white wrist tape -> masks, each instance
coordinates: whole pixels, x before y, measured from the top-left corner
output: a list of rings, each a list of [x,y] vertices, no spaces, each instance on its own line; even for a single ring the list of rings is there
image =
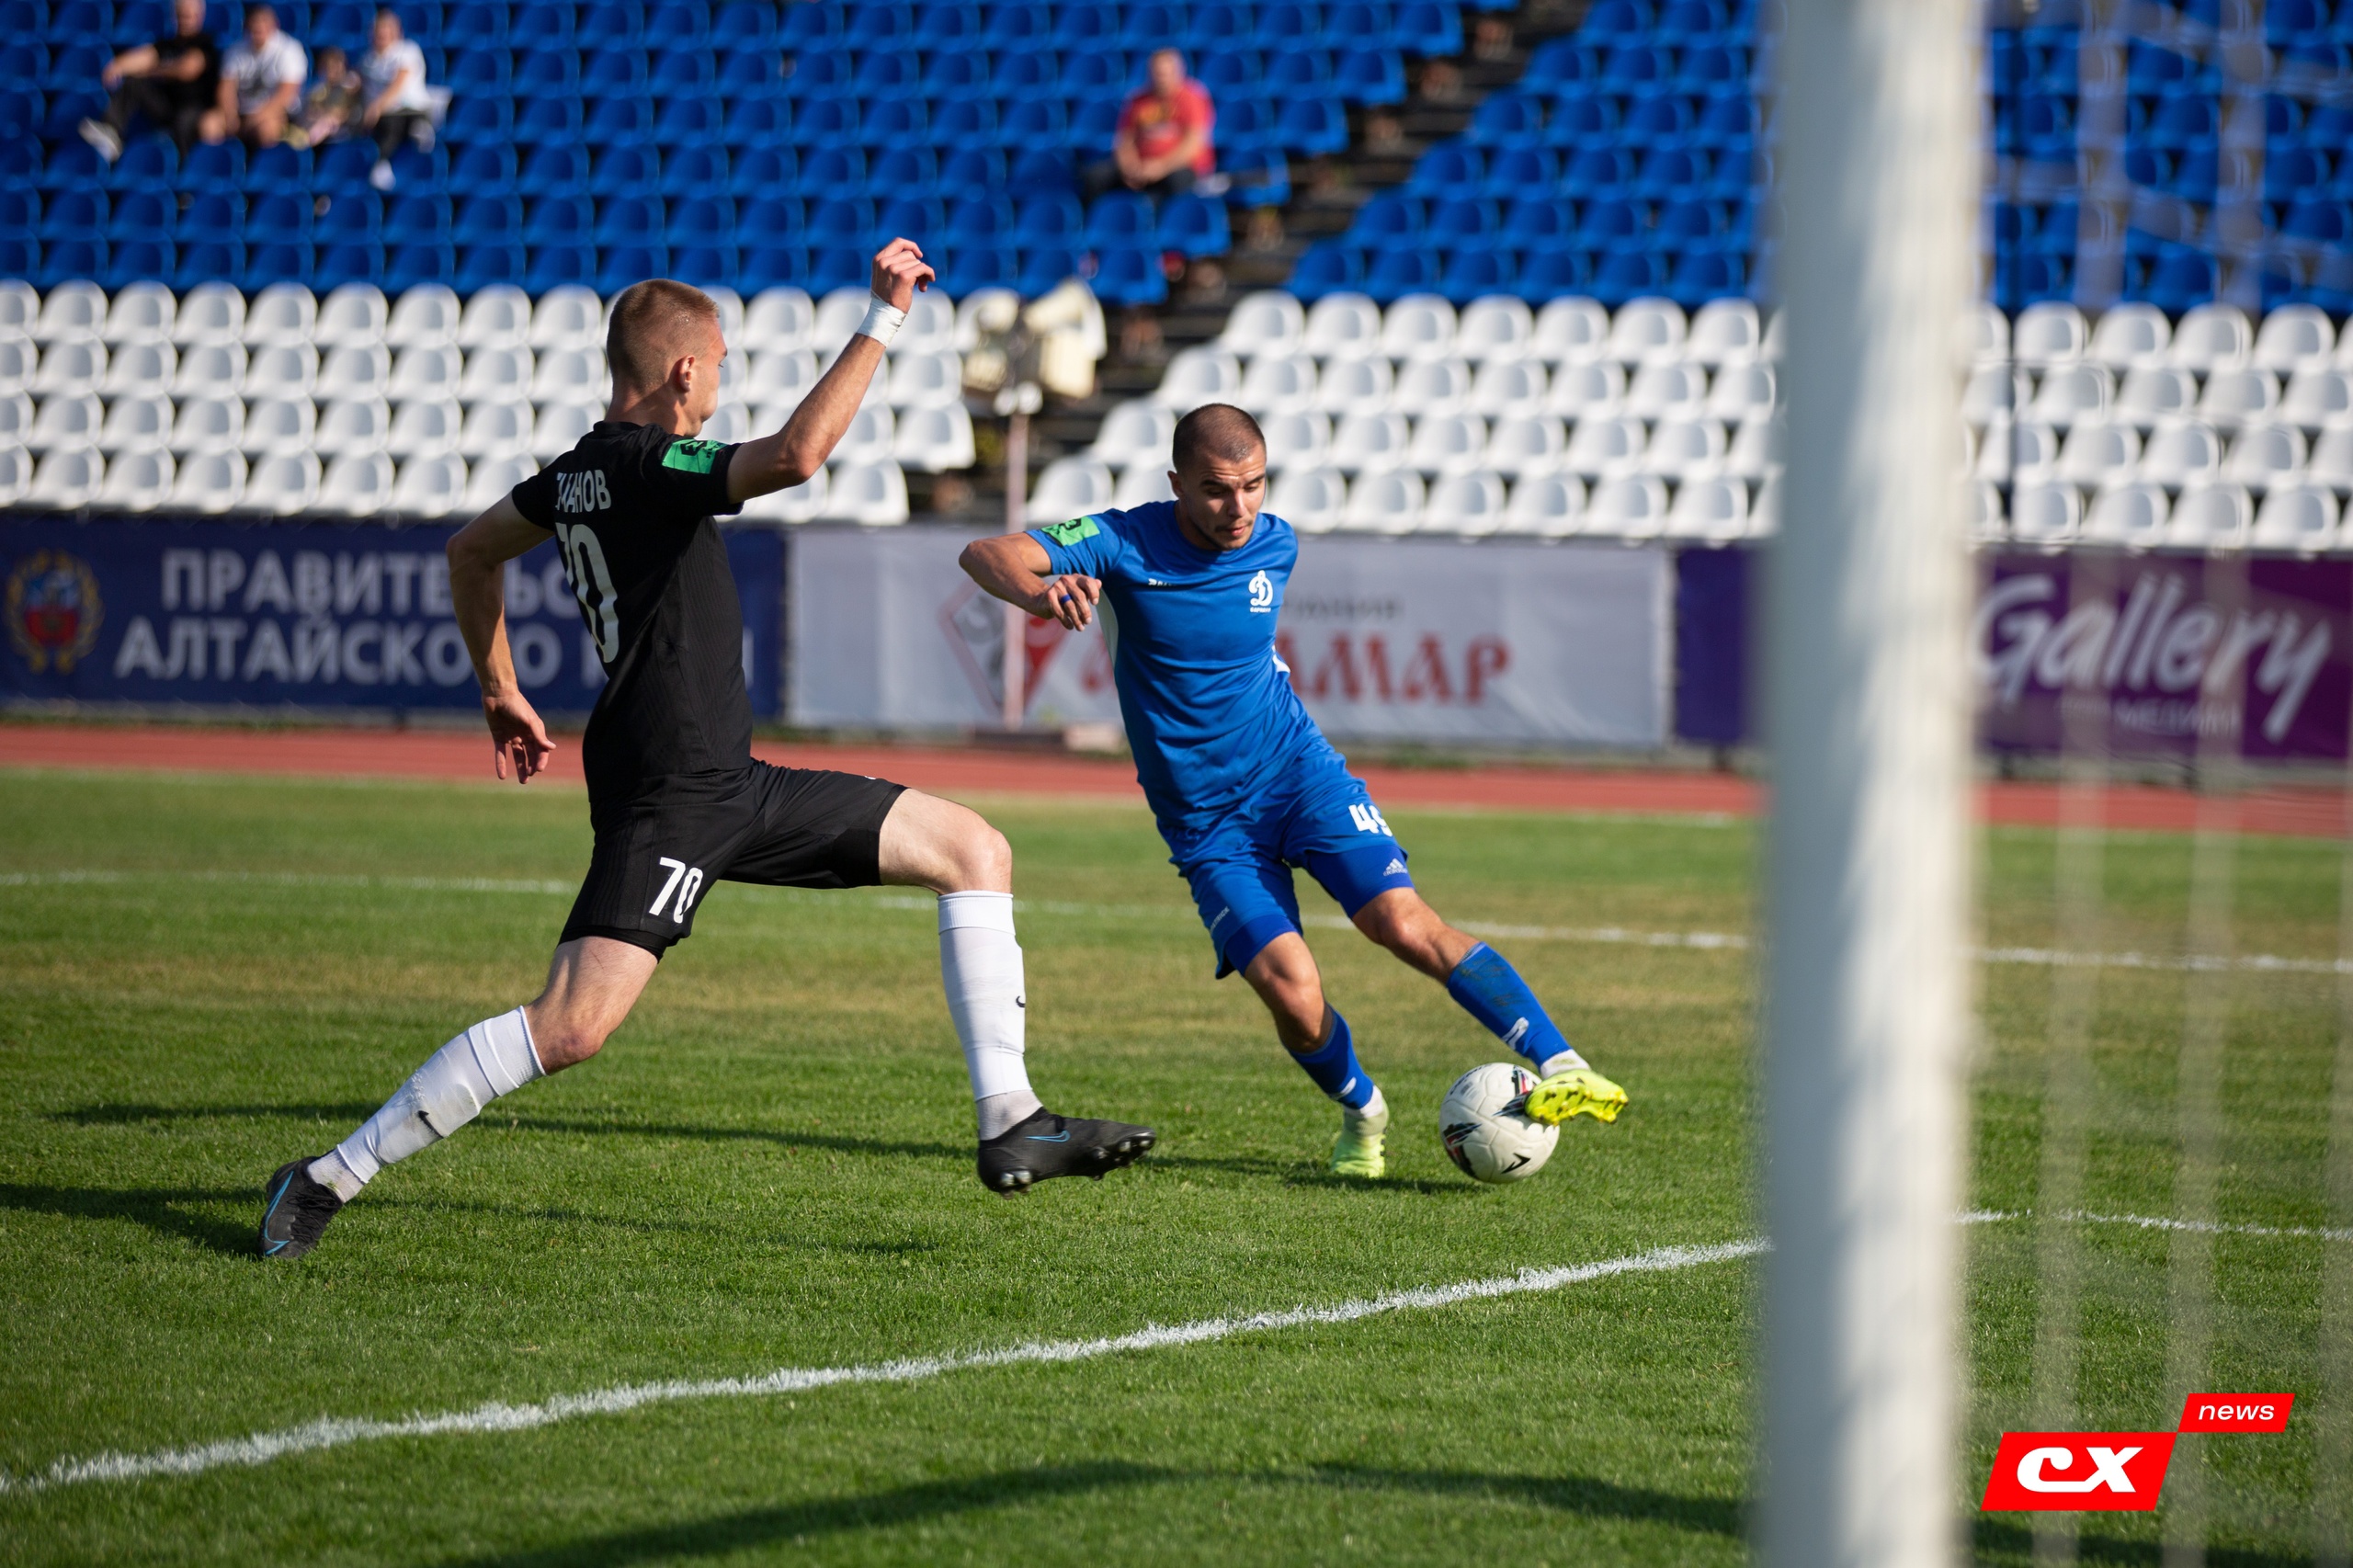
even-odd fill
[[[879,297],[870,295],[870,308],[856,333],[872,337],[887,348],[906,318],[907,313],[893,307]]]

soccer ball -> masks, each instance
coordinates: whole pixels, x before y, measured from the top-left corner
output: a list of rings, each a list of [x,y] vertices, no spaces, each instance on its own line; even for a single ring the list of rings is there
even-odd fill
[[[1527,1096],[1540,1082],[1535,1074],[1515,1063],[1495,1062],[1475,1067],[1458,1079],[1445,1096],[1440,1111],[1440,1132],[1448,1153],[1459,1168],[1477,1181],[1491,1184],[1517,1182],[1536,1175],[1549,1160],[1558,1140],[1558,1128],[1531,1120],[1523,1113]]]

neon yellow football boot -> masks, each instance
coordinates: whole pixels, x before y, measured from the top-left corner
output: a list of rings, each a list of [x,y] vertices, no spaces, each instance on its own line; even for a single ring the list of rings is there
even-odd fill
[[[1621,1087],[1586,1066],[1559,1072],[1543,1079],[1527,1096],[1525,1113],[1533,1121],[1557,1126],[1580,1114],[1589,1114],[1601,1122],[1613,1122],[1628,1103],[1629,1096]]]
[[[1384,1139],[1390,1118],[1383,1097],[1377,1086],[1371,1098],[1360,1111],[1342,1107],[1342,1126],[1334,1142],[1330,1167],[1336,1176],[1377,1181],[1385,1175]]]

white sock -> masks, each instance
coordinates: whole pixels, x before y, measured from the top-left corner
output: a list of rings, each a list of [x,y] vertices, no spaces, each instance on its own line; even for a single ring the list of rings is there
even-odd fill
[[[939,898],[939,942],[943,985],[951,1017],[965,1055],[983,1141],[994,1138],[1041,1108],[1026,1074],[1024,962],[1015,934],[1011,894],[959,891]]]
[[[1549,1058],[1540,1066],[1539,1077],[1549,1077],[1560,1073],[1589,1067],[1589,1062],[1573,1049],[1559,1052]]]
[[[333,1151],[313,1163],[309,1174],[348,1202],[386,1165],[398,1161],[456,1131],[495,1098],[543,1075],[522,1007],[476,1024],[444,1045],[417,1070],[390,1100]]]

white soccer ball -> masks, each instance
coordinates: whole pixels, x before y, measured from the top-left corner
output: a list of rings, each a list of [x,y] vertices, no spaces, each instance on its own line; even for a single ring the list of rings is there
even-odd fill
[[[1558,1128],[1530,1120],[1523,1112],[1527,1096],[1540,1081],[1532,1072],[1514,1063],[1497,1062],[1477,1066],[1458,1078],[1443,1099],[1439,1120],[1442,1141],[1450,1158],[1465,1174],[1483,1183],[1498,1184],[1520,1181],[1537,1174],[1548,1161],[1558,1141]]]

